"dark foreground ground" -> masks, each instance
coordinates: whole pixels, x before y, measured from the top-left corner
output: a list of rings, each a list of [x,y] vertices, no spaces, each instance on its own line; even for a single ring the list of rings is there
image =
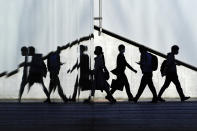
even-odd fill
[[[0,131],[6,131],[10,130],[15,131],[122,131],[126,130],[131,131],[142,131],[146,130],[155,131],[197,131],[197,101],[181,102],[174,101],[174,102],[159,103],[155,104],[147,102],[142,102],[135,104],[131,102],[120,102],[116,104],[110,104],[105,102],[101,103],[96,103],[91,105],[80,103],[68,103],[70,104],[58,103],[48,104],[27,102],[20,104],[14,102],[0,103]]]

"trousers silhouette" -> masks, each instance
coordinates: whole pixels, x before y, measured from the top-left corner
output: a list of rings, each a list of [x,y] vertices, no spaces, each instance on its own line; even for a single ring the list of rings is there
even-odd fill
[[[21,102],[21,98],[24,91],[24,89],[27,83],[28,84],[29,82],[29,89],[30,91],[30,87],[33,86],[34,83],[37,83],[35,82],[33,82],[29,81],[29,79],[25,81],[22,81],[19,92],[19,100],[18,98],[19,102]],[[45,94],[47,97],[48,98],[49,98],[49,94],[50,95],[47,90],[47,89],[44,84],[43,79],[41,79],[41,82],[38,82],[42,85],[43,89],[43,90]]]
[[[166,79],[164,84],[161,89],[158,95],[158,97],[161,97],[163,93],[169,86],[172,81],[175,85],[178,93],[180,97],[180,98],[184,98],[185,96],[181,87],[180,83],[178,79],[178,77],[176,73],[171,73],[166,75]]]
[[[117,80],[118,80],[122,81],[120,82],[124,84],[128,98],[131,98],[129,99],[133,98],[133,96],[130,90],[130,86],[127,78],[125,73],[122,74],[118,76],[117,75]],[[112,95],[117,89],[113,88],[112,88],[110,92],[111,92]]]
[[[152,80],[152,73],[147,73],[143,74],[141,81],[140,88],[139,86],[138,92],[135,98],[137,101],[143,92],[147,84],[149,87],[149,88],[151,91],[153,95],[153,99],[156,99],[157,98],[157,94]]]
[[[55,92],[57,86],[58,89],[58,93],[60,97],[65,101],[63,102],[67,102],[67,98],[63,91],[62,87],[61,86],[59,78],[57,74],[52,74],[51,72],[50,77],[51,81],[50,79],[49,92],[49,97],[51,93],[54,89]]]

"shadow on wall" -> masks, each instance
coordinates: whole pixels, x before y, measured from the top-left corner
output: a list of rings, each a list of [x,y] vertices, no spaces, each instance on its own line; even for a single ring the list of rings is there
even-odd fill
[[[91,40],[89,39],[94,38],[94,36],[92,33],[91,35],[83,37],[78,40],[72,41],[74,42],[69,43],[64,46],[60,47],[60,50],[67,50],[68,48],[72,48],[72,47],[81,43],[81,42]],[[19,69],[22,67],[24,67],[25,62],[23,62],[19,64],[17,69],[14,70],[10,72],[5,71],[1,73],[0,74],[0,78],[4,76],[9,77],[10,77],[16,74],[17,72],[18,74]],[[44,59],[45,61],[51,52],[49,52],[46,56],[42,57],[43,61]]]

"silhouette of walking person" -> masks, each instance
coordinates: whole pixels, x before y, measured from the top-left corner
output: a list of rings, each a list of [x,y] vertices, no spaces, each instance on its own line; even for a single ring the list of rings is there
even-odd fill
[[[45,102],[50,102],[48,103],[52,102],[50,100],[50,96],[51,92],[56,90],[56,86],[58,88],[58,92],[60,97],[61,97],[64,102],[68,102],[68,100],[66,96],[63,92],[62,86],[61,86],[60,82],[59,77],[58,77],[61,65],[63,65],[60,60],[60,55],[61,51],[60,47],[57,47],[57,51],[55,52],[51,52],[48,57],[47,62],[47,66],[50,73],[50,77],[49,92],[49,96],[46,100]]]
[[[29,55],[32,55],[32,60],[30,64],[29,64],[30,66],[29,75],[26,82],[23,83],[20,88],[19,93],[19,97],[18,101],[21,102],[21,98],[25,87],[27,83],[29,84],[28,89],[29,91],[31,87],[34,83],[38,83],[42,84],[43,88],[43,90],[45,94],[47,97],[48,99],[49,95],[49,94],[46,87],[45,86],[43,81],[43,77],[46,77],[47,71],[46,65],[45,64],[42,58],[42,54],[35,54],[35,48],[33,47],[29,47]]]
[[[27,81],[27,69],[28,55],[28,51],[27,47],[23,47],[22,46],[21,51],[22,56],[25,56],[25,60],[23,70],[22,83],[21,81],[20,89],[24,87],[26,85]]]
[[[157,95],[156,90],[153,83],[152,79],[153,73],[151,72],[153,72],[152,68],[153,64],[152,62],[153,56],[149,53],[147,51],[145,47],[140,47],[139,50],[141,54],[140,61],[138,64],[140,64],[141,72],[142,70],[143,75],[141,79],[140,87],[139,88],[135,98],[134,97],[134,102],[137,102],[144,90],[147,84],[149,87],[149,88],[151,91],[153,95],[152,103],[153,102],[157,102]]]
[[[75,69],[77,68],[78,70],[78,67],[80,71],[79,80],[78,82],[78,74],[77,76],[74,89],[73,95],[71,100],[74,101],[76,101],[77,92],[77,90],[80,95],[80,90],[84,91],[85,90],[90,90],[91,88],[92,82],[90,77],[91,73],[89,61],[90,61],[88,54],[84,53],[88,50],[87,46],[81,45],[80,46],[80,57],[79,62],[80,60],[79,64],[77,59],[77,62],[73,67],[71,71],[71,72]]]
[[[116,101],[113,97],[111,93],[110,92],[109,88],[110,86],[107,81],[108,78],[107,77],[105,73],[110,72],[108,72],[106,67],[105,64],[104,56],[103,54],[102,47],[98,46],[96,46],[95,49],[94,54],[96,55],[95,60],[94,68],[93,73],[94,77],[92,90],[91,91],[91,95],[88,100],[90,103],[92,100],[93,95],[94,97],[95,91],[95,90],[99,90],[103,91],[103,90],[108,94],[106,95],[108,96],[104,97],[112,103],[115,103]]]
[[[121,84],[118,86],[121,86],[123,88],[125,86],[126,91],[128,98],[129,101],[132,101],[133,100],[133,96],[130,90],[130,86],[126,75],[125,72],[126,67],[127,67],[134,72],[137,73],[137,71],[130,66],[127,62],[124,55],[125,51],[125,46],[123,45],[119,45],[118,49],[119,51],[119,53],[117,57],[117,65],[116,69],[112,70],[112,74],[113,72],[116,76],[117,74],[117,81]],[[110,92],[111,92],[112,95],[117,89],[116,87],[115,89],[112,85],[111,88],[112,88]],[[117,87],[119,88],[121,87]]]
[[[177,45],[173,45],[171,48],[171,52],[167,54],[167,59],[164,69],[163,75],[166,75],[166,78],[164,84],[161,89],[158,95],[158,100],[162,102],[165,102],[165,100],[161,98],[161,97],[163,93],[169,86],[172,81],[175,85],[178,93],[181,99],[181,101],[184,101],[190,98],[191,97],[185,97],[185,96],[181,87],[181,85],[178,78],[177,70],[176,65],[177,65],[179,64],[175,62],[175,54],[176,56],[179,52],[179,47]]]

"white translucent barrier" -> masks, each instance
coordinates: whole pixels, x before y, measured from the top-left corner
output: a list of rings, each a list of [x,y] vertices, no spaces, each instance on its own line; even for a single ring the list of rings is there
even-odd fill
[[[6,71],[10,71],[16,69],[19,63],[25,58],[21,57],[21,52],[20,50],[22,46],[34,46],[37,52],[46,55],[48,52],[56,50],[57,46],[62,46],[70,42],[80,38],[86,36],[90,35],[93,31],[93,0],[0,0],[0,64],[0,73]]]
[[[140,83],[142,75],[139,65],[135,63],[140,61],[140,56],[139,49],[129,44],[112,37],[103,33],[102,34],[101,36],[97,36],[99,32],[95,31],[95,37],[94,42],[95,46],[102,46],[103,48],[106,61],[106,65],[109,71],[113,70],[116,66],[116,61],[118,53],[118,46],[121,44],[125,45],[126,49],[125,54],[126,59],[129,64],[139,72],[137,74],[133,73],[130,69],[126,68],[126,74],[128,78],[128,80],[130,84],[131,93],[135,96],[138,90]],[[195,97],[193,98],[197,97],[197,84],[196,80],[197,76],[197,72],[194,71],[182,66],[177,67],[179,79],[185,95],[188,96]],[[158,57],[159,64],[158,69],[158,70],[153,73],[153,82],[156,88],[157,93],[158,93],[164,83],[165,77],[161,77],[160,70],[161,63],[162,63],[164,59],[160,57]],[[179,98],[179,96],[173,83],[171,83],[171,85],[166,90],[163,95],[163,97],[168,98]],[[125,88],[123,92],[119,91],[115,91],[114,96],[117,98],[127,98]],[[150,98],[153,96],[152,95],[148,87],[147,85],[141,97],[142,98]],[[111,80],[116,78],[111,72],[110,76],[110,80],[107,82],[111,83]],[[104,97],[105,93],[99,93],[99,92],[95,95]],[[178,55],[181,55],[182,51],[180,48],[180,54]],[[167,51],[166,54],[168,53]]]
[[[103,23],[102,24],[104,28],[122,36],[140,43],[163,53],[169,52],[171,46],[175,44],[179,45],[181,49],[180,54],[177,58],[183,60],[183,61],[197,67],[197,29],[196,31],[197,25],[197,16],[195,12],[197,12],[197,7],[196,9],[197,1],[195,0],[102,0],[102,18]],[[95,16],[98,16],[98,0],[95,0]]]
[[[79,49],[79,44],[87,45],[88,49],[89,49],[87,53],[92,56],[91,50],[93,45],[93,40],[87,40],[77,44],[71,47],[71,41],[78,40],[83,37],[91,35],[93,32],[93,0],[0,0],[0,67],[0,73],[5,71],[10,72],[14,70],[18,67],[18,64],[24,61],[24,57],[21,54],[21,46],[34,46],[36,50],[36,53],[42,53],[45,57],[49,52],[57,50],[57,46],[70,46],[67,49],[62,51],[61,56],[61,62],[65,63],[62,67],[59,75],[60,79],[63,89],[67,96],[71,96],[73,92],[76,77],[79,73],[79,71],[75,70],[71,73],[67,73],[76,63],[80,56]],[[22,77],[23,68],[20,68],[20,71],[16,74],[10,77],[0,77],[0,99],[5,99],[18,98],[18,94]],[[27,95],[27,90],[25,89],[23,97],[25,99],[37,99],[46,98],[42,90],[41,85],[34,84],[29,93]],[[44,80],[45,85],[48,89],[49,84],[49,72]],[[51,98],[59,98],[56,92]],[[31,57],[29,57],[29,62],[31,61]]]
[[[139,87],[142,74],[139,65],[135,63],[138,62],[140,58],[140,54],[137,47],[135,47],[119,40],[111,37],[102,33],[101,37],[96,35],[99,33],[95,30],[95,38],[91,40],[85,42],[79,43],[88,47],[88,51],[86,53],[90,56],[91,69],[93,69],[94,62],[93,53],[95,46],[101,46],[105,55],[106,65],[109,71],[110,71],[116,67],[116,60],[118,53],[118,46],[123,43],[126,47],[125,56],[129,64],[138,71],[137,75],[128,69],[126,69],[126,74],[128,78],[130,85],[131,93],[135,96],[137,92]],[[63,65],[60,71],[59,77],[65,94],[69,97],[73,95],[77,74],[79,77],[79,70],[75,69],[72,73],[68,73],[68,69],[69,71],[75,65],[77,60],[79,60],[79,45],[76,45],[61,52],[61,61],[66,64]],[[0,99],[15,99],[18,97],[18,93],[22,76],[22,67],[19,72],[15,75],[8,78],[4,77],[0,79]],[[178,73],[182,88],[186,96],[190,96],[196,99],[197,95],[197,84],[196,82],[197,72],[189,69],[182,66],[177,66]],[[45,94],[43,93],[41,85],[34,85],[31,89],[29,93],[28,93],[26,88],[24,92],[23,99],[41,99],[46,98]],[[159,64],[158,70],[153,73],[153,81],[155,86],[158,93],[162,86],[164,82],[165,78],[161,76],[159,69],[164,59],[158,56]],[[172,83],[162,96],[168,98],[179,98],[179,96],[174,85]],[[114,92],[114,97],[120,99],[127,99],[126,92],[124,88],[124,92],[118,91]],[[151,98],[152,94],[147,86],[141,97],[142,98]],[[95,96],[96,99],[102,99],[106,96],[105,92],[96,91]],[[90,91],[81,91],[80,94],[79,99],[83,99],[89,96]],[[47,78],[43,80],[48,89],[49,83],[49,74],[47,74]],[[51,97],[56,99],[60,98],[57,92],[52,93]],[[110,73],[110,78],[108,81],[111,85],[111,80],[116,78],[112,73]],[[77,55],[73,53],[74,57],[71,58],[69,54],[73,52],[78,52]],[[66,63],[70,60],[69,64]],[[93,43],[94,40],[94,45]],[[78,99],[78,94],[77,97]]]
[[[70,71],[76,63],[80,61],[79,45],[77,44],[69,48],[68,48],[62,51],[60,55],[61,59],[61,62],[66,64],[61,66],[61,68],[59,76],[60,82],[62,86],[63,90],[67,97],[72,97],[77,77],[78,75],[79,77],[79,71],[80,70],[76,69],[71,72]],[[16,99],[18,98],[18,94],[20,87],[21,82],[23,73],[23,68],[21,68],[19,72],[16,74],[10,77],[2,77],[0,80],[0,99]],[[31,88],[29,93],[26,85],[22,99],[43,99],[47,97],[45,95],[40,84],[34,84]],[[89,55],[90,59],[90,67],[93,67],[93,60],[94,60],[92,55],[93,53],[92,51],[94,47],[93,46],[93,40],[90,39],[90,40],[79,43],[80,45],[84,45],[88,47],[88,49],[85,53]],[[44,78],[44,83],[48,90],[50,78],[49,77],[49,71],[46,78]],[[58,99],[60,98],[57,92],[58,91],[53,93],[52,91],[51,98]],[[85,92],[80,93],[85,97],[89,96],[89,91],[85,91]]]

